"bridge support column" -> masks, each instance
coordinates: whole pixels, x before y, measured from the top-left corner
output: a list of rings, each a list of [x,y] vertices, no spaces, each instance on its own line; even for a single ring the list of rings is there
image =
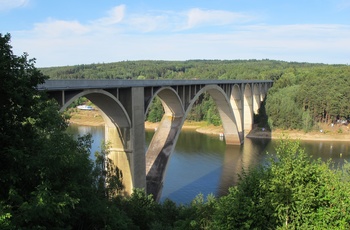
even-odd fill
[[[175,118],[170,116],[164,115],[160,124],[154,136],[147,152],[146,160],[147,190],[147,194],[152,194],[155,200],[159,200],[161,194],[163,183],[164,176],[169,158],[175,146],[178,134],[181,131],[182,117]]]
[[[144,116],[144,87],[132,87],[131,90],[131,98],[130,98],[132,106],[132,114],[130,117],[132,126],[131,130],[132,154],[131,165],[130,165],[132,173],[134,188],[146,188],[146,183],[145,148],[145,130],[144,123],[145,125]]]
[[[243,93],[244,102],[242,103],[244,104],[243,111],[243,121],[244,136],[245,136],[252,130],[253,122],[253,102],[252,89],[250,85],[248,84],[246,84]]]
[[[124,188],[124,195],[131,195],[134,188],[146,188],[145,157],[145,140],[144,117],[144,90],[141,86],[129,89],[124,92],[127,97],[127,100],[121,100],[128,113],[130,120],[130,124],[124,123],[118,123],[111,117],[107,117],[105,127],[105,136],[109,149],[109,153],[108,157],[112,160],[113,164],[120,170],[123,176],[122,181]],[[105,106],[110,108],[111,104]]]

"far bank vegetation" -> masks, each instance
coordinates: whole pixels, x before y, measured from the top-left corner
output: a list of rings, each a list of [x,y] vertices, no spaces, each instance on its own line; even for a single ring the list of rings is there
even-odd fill
[[[269,60],[233,60],[229,61],[211,60],[190,60],[188,61],[126,61],[120,62],[44,68],[40,70],[51,79],[177,79],[247,79],[274,80],[274,85],[270,90],[260,111],[255,117],[255,122],[261,127],[269,129],[280,129],[303,130],[307,132],[314,130],[319,130],[326,126],[337,126],[340,133],[345,131],[350,117],[350,65],[335,65],[289,62]],[[221,122],[213,101],[209,95],[204,94],[197,102],[187,119],[195,121],[206,121],[211,124],[220,126]],[[148,121],[157,122],[161,119],[163,111],[160,101],[155,100],[149,112]]]

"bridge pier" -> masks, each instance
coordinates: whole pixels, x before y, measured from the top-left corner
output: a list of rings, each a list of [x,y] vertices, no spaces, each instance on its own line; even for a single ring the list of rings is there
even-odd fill
[[[182,117],[175,118],[171,116],[164,115],[162,120],[159,125],[149,146],[146,157],[146,170],[147,192],[149,194],[153,194],[155,200],[159,201],[163,184],[164,175],[166,171],[167,163],[174,148],[175,147],[177,138],[181,130]]]
[[[119,99],[128,113],[131,123],[130,130],[120,136],[126,137],[126,135],[130,135],[130,149],[125,149],[123,159],[124,160],[116,163],[117,167],[122,167],[124,172],[130,171],[128,178],[124,177],[125,193],[131,195],[133,188],[146,188],[145,144],[144,112],[144,87],[132,87],[127,90]],[[113,134],[108,138],[117,138],[117,134]]]

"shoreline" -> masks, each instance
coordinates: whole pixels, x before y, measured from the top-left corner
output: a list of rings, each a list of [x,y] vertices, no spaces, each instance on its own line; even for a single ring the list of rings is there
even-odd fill
[[[325,133],[321,132],[313,131],[306,133],[304,131],[294,130],[275,130],[271,132],[269,131],[263,131],[255,129],[250,132],[246,137],[249,138],[270,139],[276,140],[281,139],[285,139],[285,138],[293,140],[310,141],[324,141],[345,142],[349,142],[350,140],[350,133]]]
[[[260,128],[255,128],[246,135],[247,138],[272,139],[279,139],[286,138],[294,140],[317,141],[350,141],[350,131],[349,126],[336,126],[332,127],[328,126],[323,126],[322,132],[318,131],[313,131],[306,133],[302,131],[294,130],[282,130],[264,131]],[[70,114],[71,116],[69,122],[76,125],[97,126],[104,126],[104,123],[103,119],[98,110],[85,111],[81,110],[72,110]],[[224,132],[222,127],[215,126],[213,125],[209,125],[205,122],[195,122],[185,121],[182,130],[190,130],[205,134],[212,135],[219,135]],[[152,123],[145,121],[145,130],[155,130],[159,125],[159,123]]]

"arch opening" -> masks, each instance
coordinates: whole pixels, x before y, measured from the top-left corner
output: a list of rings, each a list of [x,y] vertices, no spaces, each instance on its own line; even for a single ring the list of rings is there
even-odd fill
[[[219,86],[215,85],[207,85],[197,92],[197,93],[192,99],[188,108],[187,107],[186,116],[187,116],[191,110],[193,106],[196,101],[202,94],[207,93],[213,98],[221,120],[226,144],[231,145],[240,145],[243,140],[239,134],[236,119],[231,106],[230,101],[227,97],[225,92]]]
[[[164,114],[156,131],[149,145],[146,155],[146,172],[147,194],[153,194],[155,199],[159,200],[161,193],[165,173],[167,168],[167,164],[175,146],[179,134],[183,123],[184,113],[183,107],[180,99],[176,92],[171,87],[165,87],[156,92],[153,98],[157,96],[159,98],[164,109]]]
[[[108,157],[112,162],[122,173],[122,181],[124,188],[121,192],[121,195],[131,195],[133,188],[133,177],[131,167],[131,155],[133,151],[133,148],[131,140],[131,123],[128,115],[126,111],[119,101],[111,94],[103,90],[85,90],[77,94],[65,103],[60,110],[61,111],[66,110],[68,106],[81,97],[85,97],[96,106],[103,119],[105,127],[105,144],[107,148]]]

